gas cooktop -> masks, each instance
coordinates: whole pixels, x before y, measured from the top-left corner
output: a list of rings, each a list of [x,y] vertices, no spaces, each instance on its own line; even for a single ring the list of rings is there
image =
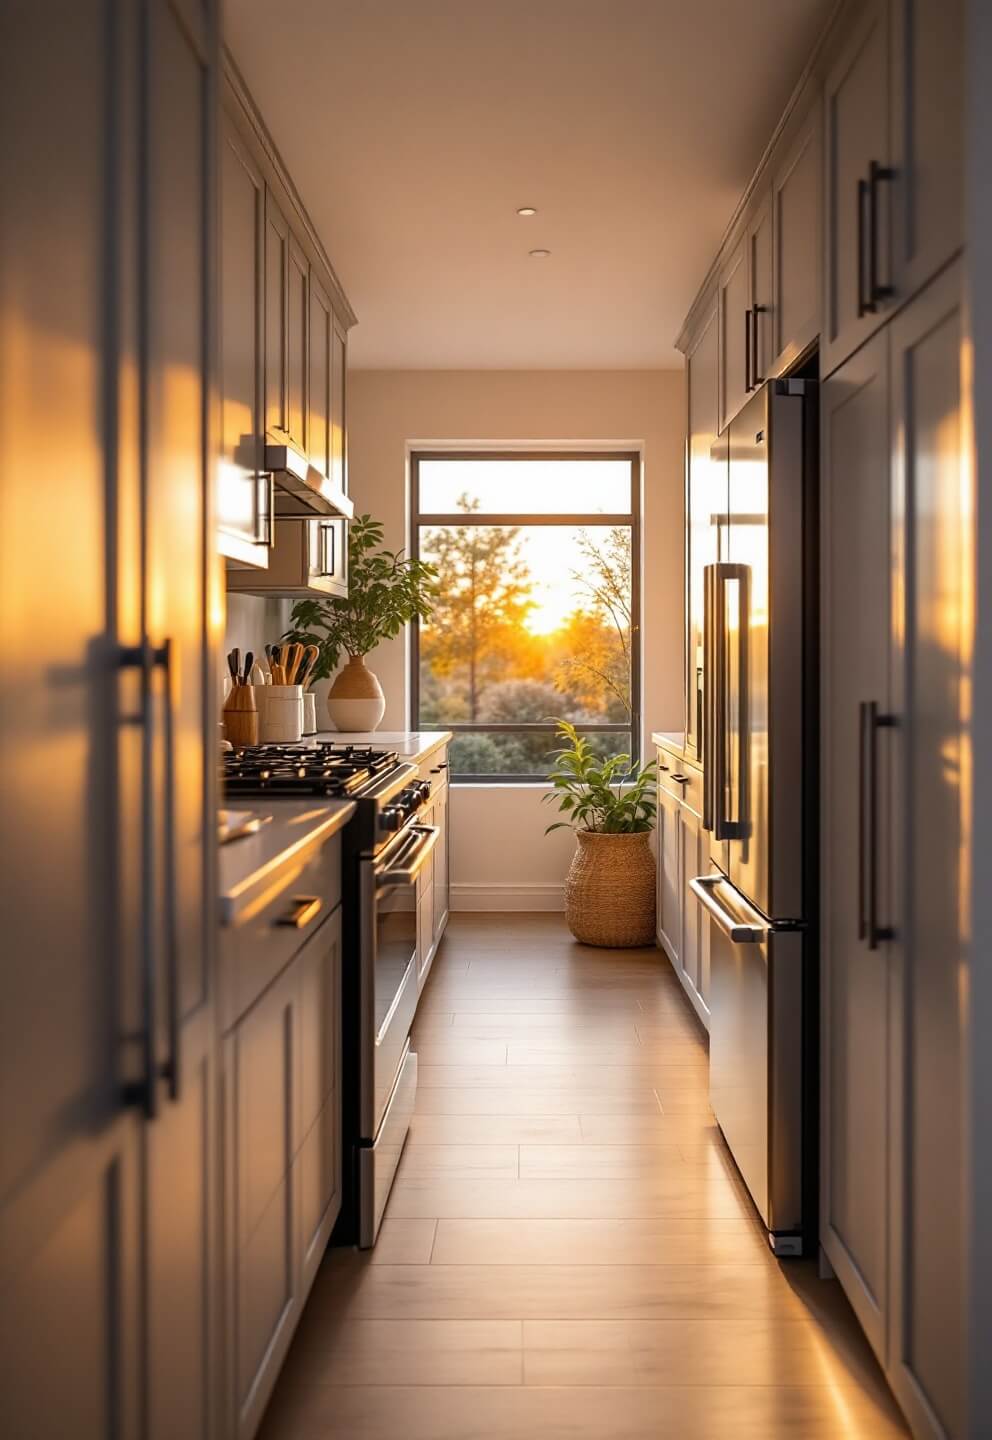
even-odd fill
[[[354,745],[329,742],[317,742],[309,744],[270,744],[239,748],[222,754],[224,795],[254,794],[348,796],[358,796],[375,781],[395,770],[401,763],[395,751],[377,749],[368,745]]]

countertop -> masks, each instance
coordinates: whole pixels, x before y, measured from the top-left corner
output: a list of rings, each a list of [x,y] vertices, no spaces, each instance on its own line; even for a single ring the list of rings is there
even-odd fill
[[[653,744],[679,756],[680,764],[687,765],[695,770],[702,771],[702,764],[695,754],[689,753],[686,748],[684,732],[652,732],[651,739]]]
[[[395,750],[401,758],[417,764],[445,744],[450,743],[453,737],[450,731],[401,731],[393,732],[380,730],[373,732],[352,732],[322,731],[312,738],[317,741],[340,743],[369,744]]]
[[[651,736],[652,743],[670,750],[674,750],[681,754],[684,753],[685,743],[685,737],[684,732],[653,732]]]
[[[332,836],[344,826],[356,808],[353,801],[332,799],[309,800],[277,799],[256,796],[239,798],[237,809],[252,810],[257,816],[271,816],[257,831],[221,845],[219,853],[219,893],[221,922],[226,925],[236,924],[240,914],[265,890],[277,884],[286,872],[297,870]]]

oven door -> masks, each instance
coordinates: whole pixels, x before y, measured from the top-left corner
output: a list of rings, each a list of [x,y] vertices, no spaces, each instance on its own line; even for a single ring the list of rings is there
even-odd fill
[[[362,1009],[361,1136],[363,1145],[375,1144],[400,1072],[417,1003],[416,945],[417,939],[417,878],[439,837],[437,828],[413,824],[406,826],[380,855],[363,863],[362,879],[363,895],[362,956]]]

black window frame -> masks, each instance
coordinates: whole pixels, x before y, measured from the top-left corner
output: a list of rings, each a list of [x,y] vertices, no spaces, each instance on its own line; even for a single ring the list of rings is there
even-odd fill
[[[538,525],[631,528],[631,706],[629,751],[633,765],[639,764],[641,719],[641,579],[640,556],[641,518],[641,452],[633,450],[432,449],[420,448],[409,453],[410,479],[410,555],[420,558],[420,527],[453,525],[520,526]],[[468,517],[464,512],[420,514],[420,464],[424,461],[483,461],[624,460],[630,467],[630,511],[597,515],[584,512],[545,514],[530,512],[474,512]],[[454,734],[521,734],[546,732],[552,742],[556,729],[553,723],[529,722],[523,724],[450,722],[443,726]],[[420,717],[420,624],[416,619],[409,626],[410,706],[411,729],[423,729]],[[530,786],[547,786],[542,776],[513,773],[456,774],[448,770],[451,784],[500,784]],[[623,733],[629,728],[617,722],[577,724],[578,733]]]

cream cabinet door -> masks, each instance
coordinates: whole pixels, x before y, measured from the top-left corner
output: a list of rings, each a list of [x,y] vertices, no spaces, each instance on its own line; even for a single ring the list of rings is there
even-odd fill
[[[719,428],[723,429],[744,404],[748,394],[750,339],[749,305],[750,293],[746,233],[728,256],[718,283],[719,337]]]
[[[680,801],[660,788],[658,794],[657,839],[659,875],[657,917],[657,937],[677,970],[681,969],[682,913],[682,887]]]
[[[889,119],[889,11],[887,0],[868,0],[825,79],[824,230],[824,310],[821,349],[821,372],[828,375],[865,341],[892,310],[892,275],[889,209],[891,194]]]
[[[963,244],[963,96],[965,91],[963,17],[963,0],[896,0],[891,11],[892,250],[893,276],[897,300],[907,299],[938,271]]]
[[[261,174],[241,142],[231,118],[222,118],[220,149],[221,268],[220,275],[221,428],[217,491],[218,549],[230,559],[264,568],[268,563],[268,544],[273,518],[269,512],[269,484],[263,472],[264,423],[263,418],[263,269],[265,189]]]
[[[748,223],[747,238],[750,320],[745,327],[750,348],[746,372],[746,388],[749,394],[769,377],[774,356],[774,294],[772,198],[770,188],[758,203]]]
[[[890,714],[890,527],[887,333],[882,332],[821,385],[822,494],[821,786],[822,806],[821,971],[822,1079],[821,1242],[883,1366],[888,1348],[890,1250],[887,1169],[890,1134],[889,1028],[890,946],[868,932],[890,914],[890,858],[882,821],[888,807],[891,734],[872,727],[872,720]]]
[[[772,335],[770,373],[780,374],[792,365],[820,333],[822,306],[822,103],[819,92],[780,163],[776,167],[771,184],[774,249],[774,295],[771,322]]]
[[[967,909],[961,904],[969,886],[968,807],[973,518],[968,449],[962,410],[965,339],[961,268],[954,265],[917,296],[891,325],[891,450],[896,550],[894,704],[897,726],[891,733],[896,778],[889,827],[898,844],[891,915],[881,917],[894,925],[890,1089],[892,1097],[892,1278],[889,1377],[918,1437],[963,1437],[970,1432],[965,1418],[966,1278],[964,1180],[967,1152],[964,1125],[965,1024],[969,942]]]
[[[704,582],[704,568],[718,559],[719,527],[713,516],[727,514],[727,467],[713,466],[712,449],[718,432],[719,384],[718,310],[715,295],[708,306],[686,354],[687,422],[686,471],[686,654],[686,747],[698,759],[702,754]]]

